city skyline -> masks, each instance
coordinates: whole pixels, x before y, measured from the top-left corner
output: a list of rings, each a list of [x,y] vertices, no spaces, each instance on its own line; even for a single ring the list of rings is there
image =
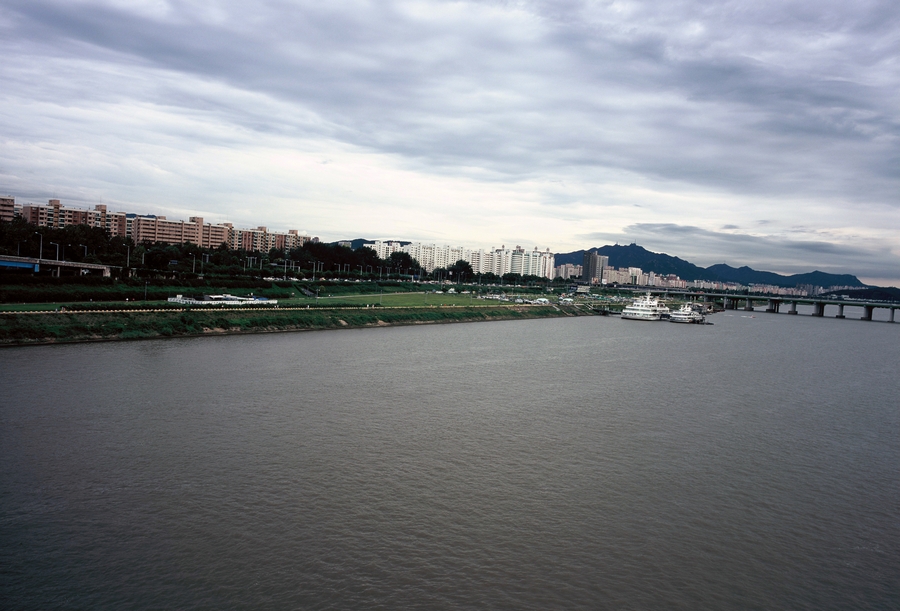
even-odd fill
[[[563,252],[631,241],[703,265],[726,262],[786,274],[812,270],[855,274],[868,284],[900,286],[900,146],[896,31],[900,8],[886,1],[857,6],[803,2],[756,4],[728,3],[646,7],[635,3],[522,2],[518,3],[342,2],[330,4],[222,3],[8,0],[0,6],[3,94],[0,191],[40,202],[54,197],[84,208],[99,204],[176,218],[202,217],[210,222],[294,227],[328,241],[357,238],[481,246],[520,244]]]

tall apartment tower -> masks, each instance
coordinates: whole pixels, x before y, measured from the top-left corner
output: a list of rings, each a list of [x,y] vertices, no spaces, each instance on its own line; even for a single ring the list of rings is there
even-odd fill
[[[608,268],[608,256],[602,256],[592,249],[584,252],[582,268],[582,282],[588,284],[600,284],[603,276],[603,269]]]

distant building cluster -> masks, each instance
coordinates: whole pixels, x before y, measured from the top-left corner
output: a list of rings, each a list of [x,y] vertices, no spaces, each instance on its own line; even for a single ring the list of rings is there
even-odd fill
[[[582,275],[583,265],[564,264],[554,268],[554,272],[553,274],[554,278],[570,279],[581,278]]]
[[[752,292],[759,294],[767,294],[787,296],[807,297],[816,294],[822,290],[821,287],[804,286],[792,287],[785,287],[763,284],[754,284],[750,283],[749,288]]]
[[[548,249],[542,252],[536,248],[530,251],[518,246],[513,249],[508,249],[504,246],[496,249],[472,249],[461,246],[441,246],[416,242],[405,244],[395,241],[376,241],[363,245],[374,250],[380,258],[387,259],[393,252],[404,252],[417,260],[424,270],[430,273],[435,269],[449,267],[460,260],[468,262],[476,274],[492,273],[501,276],[510,273],[525,276],[535,276],[552,279],[554,271],[554,254]]]
[[[105,229],[112,236],[130,237],[136,243],[154,243],[179,244],[188,242],[207,248],[217,248],[224,244],[230,248],[265,252],[273,248],[290,250],[301,246],[307,242],[318,242],[318,238],[301,235],[296,229],[285,232],[270,231],[264,225],[253,229],[237,229],[230,223],[212,224],[204,222],[203,217],[190,217],[188,221],[168,219],[164,216],[108,211],[106,205],[98,204],[91,210],[63,206],[59,199],[51,199],[48,204],[29,204],[17,205],[12,197],[2,197],[0,201],[0,220],[10,221],[17,216],[37,226],[58,228],[74,225],[83,225]]]

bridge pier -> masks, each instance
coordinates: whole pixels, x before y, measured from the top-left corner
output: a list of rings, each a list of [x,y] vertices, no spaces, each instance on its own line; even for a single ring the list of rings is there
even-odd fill
[[[745,311],[754,311],[752,299],[748,297],[746,300],[746,304],[744,308]]]
[[[838,307],[839,311],[836,317],[836,318],[840,319],[844,319],[845,318],[844,313],[844,304],[838,304]]]
[[[889,322],[893,323],[894,321],[895,323],[895,314],[896,308],[890,308]]]
[[[865,312],[861,320],[871,321],[873,316],[874,306],[866,305],[862,307],[864,307]]]
[[[781,302],[773,299],[769,299],[767,304],[766,313],[778,313]]]
[[[787,314],[795,315],[798,313],[797,310],[797,303],[798,302],[794,301],[789,302],[791,303],[790,309]]]
[[[823,303],[817,302],[813,304],[814,310],[812,315],[816,317],[824,317],[824,312],[825,304]]]

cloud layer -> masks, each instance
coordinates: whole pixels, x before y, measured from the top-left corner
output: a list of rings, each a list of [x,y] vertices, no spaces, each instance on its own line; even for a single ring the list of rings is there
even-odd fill
[[[632,233],[684,258],[752,264],[786,272],[807,265],[900,283],[900,60],[900,5],[894,2],[671,2],[284,2],[81,1],[7,0],[0,6],[0,75],[6,85],[0,95],[0,189],[37,199],[54,195],[75,202],[105,201],[136,209],[302,228],[325,237],[396,237],[485,246],[518,243],[564,250],[600,245],[589,240]]]

